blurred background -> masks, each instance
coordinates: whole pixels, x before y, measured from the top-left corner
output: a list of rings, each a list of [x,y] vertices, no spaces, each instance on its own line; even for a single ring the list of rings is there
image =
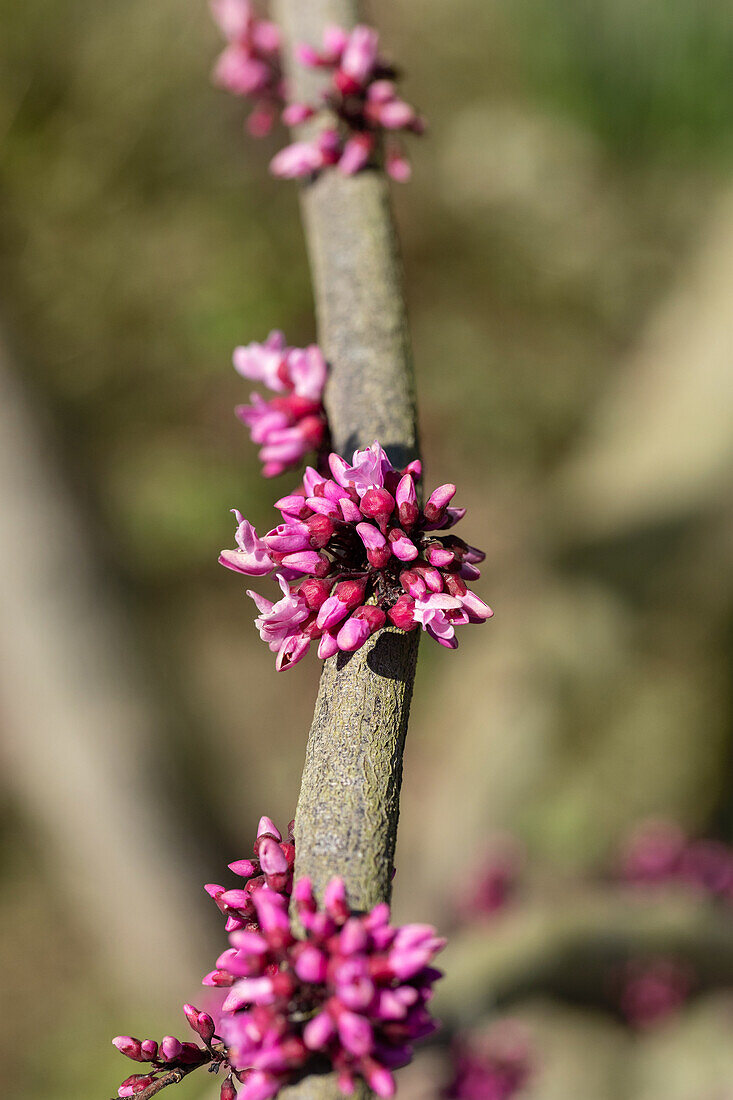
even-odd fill
[[[440,1008],[450,1031],[509,1015],[526,1031],[534,1071],[522,1095],[537,1100],[730,1100],[733,1096],[733,940],[728,910],[704,891],[622,888],[612,872],[628,833],[649,816],[676,822],[691,835],[733,842],[733,15],[727,0],[453,0],[371,4],[387,53],[405,66],[404,94],[429,116],[430,136],[411,145],[414,182],[394,190],[414,337],[427,484],[454,479],[469,513],[465,536],[489,552],[479,590],[497,614],[485,628],[465,632],[457,655],[423,643],[407,755],[394,905],[399,919],[433,920],[453,933]],[[232,348],[281,327],[294,346],[314,339],[312,300],[294,187],[270,180],[265,169],[283,134],[258,143],[243,134],[244,104],[210,87],[209,72],[221,43],[202,0],[0,0],[0,735],[0,950],[6,1006],[0,1044],[6,1096],[38,1100],[110,1097],[127,1070],[109,1042],[114,1033],[181,1033],[181,1008],[222,946],[221,922],[200,884],[229,879],[225,863],[249,853],[261,813],[285,826],[293,812],[319,669],[313,659],[280,676],[254,630],[244,584],[215,564],[219,549],[232,544],[232,506],[268,528],[272,502],[294,479],[263,483],[248,436],[231,411],[250,391],[229,365]],[[686,992],[653,1028],[624,1009],[618,990],[634,967],[663,956]],[[500,850],[510,864],[510,901],[455,910]],[[430,1097],[449,1072],[437,1047],[405,1074],[404,1095]],[[211,1082],[190,1079],[180,1095],[211,1096]]]

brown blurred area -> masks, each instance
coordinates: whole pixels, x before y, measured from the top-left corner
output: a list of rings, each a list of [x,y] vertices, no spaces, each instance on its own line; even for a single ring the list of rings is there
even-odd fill
[[[173,1034],[223,938],[200,883],[227,875],[226,862],[248,853],[260,813],[284,825],[292,815],[318,673],[315,658],[280,676],[252,627],[245,585],[216,565],[217,551],[232,542],[232,506],[267,528],[273,500],[290,482],[262,483],[253,448],[231,411],[249,392],[230,366],[231,349],[281,327],[293,345],[314,339],[311,294],[294,187],[271,181],[265,168],[283,135],[258,143],[242,134],[243,105],[210,87],[209,73],[219,42],[202,0],[0,0],[0,828],[0,946],[5,1006],[0,1048],[6,1095],[38,1100],[109,1097],[125,1072],[109,1038],[119,1032]],[[415,348],[427,482],[456,480],[468,539],[489,551],[479,591],[497,612],[490,625],[466,631],[456,654],[423,643],[407,755],[394,908],[399,918],[449,922],[451,892],[497,832],[517,835],[543,882],[553,884],[604,862],[628,828],[645,815],[664,815],[697,832],[733,841],[733,477],[733,16],[727,2],[539,0],[384,0],[371,8],[388,53],[405,66],[405,95],[428,115],[430,134],[411,146],[414,181],[395,192]],[[527,1094],[535,1099],[725,1100],[733,1096],[729,997],[704,990],[666,1031],[639,1042],[604,1011],[529,990],[513,1007],[532,1026],[545,1068]],[[428,1095],[414,1075],[405,1095]],[[209,1095],[192,1079],[186,1095]]]

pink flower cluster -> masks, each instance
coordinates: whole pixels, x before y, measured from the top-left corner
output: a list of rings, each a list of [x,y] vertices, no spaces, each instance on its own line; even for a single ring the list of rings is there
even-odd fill
[[[260,383],[278,395],[268,401],[255,392],[250,395],[250,404],[237,406],[235,414],[249,428],[252,441],[260,446],[259,457],[263,465],[262,472],[265,477],[277,476],[302,461],[309,452],[320,451],[327,442],[328,430],[322,399],[327,376],[327,364],[319,348],[315,344],[303,349],[288,347],[282,332],[272,331],[264,342],[237,347],[233,354],[233,366],[242,377]]]
[[[302,659],[313,641],[318,641],[318,654],[323,660],[341,651],[354,652],[388,621],[403,632],[421,628],[446,648],[457,648],[456,626],[486,621],[493,611],[466,585],[481,576],[477,564],[486,556],[453,534],[436,534],[451,528],[465,515],[465,509],[450,506],[456,487],[449,483],[433,491],[423,508],[418,504],[417,485],[421,476],[421,463],[412,462],[403,470],[394,469],[379,443],[355,452],[351,465],[335,453],[329,456],[330,479],[308,466],[299,489],[275,502],[283,521],[260,539],[252,525],[237,512],[236,549],[223,551],[218,561],[228,568],[251,577],[275,573],[283,596],[275,602],[248,590],[260,613],[255,622],[261,637],[276,655],[276,669],[287,669]]]
[[[709,839],[691,839],[674,823],[662,821],[649,821],[637,828],[623,848],[620,858],[620,875],[627,882],[639,885],[676,884],[686,886],[712,898],[733,902],[733,848],[720,841]]]
[[[133,1097],[143,1092],[162,1076],[173,1070],[182,1070],[187,1072],[206,1064],[215,1063],[217,1069],[224,1067],[229,1071],[230,1067],[219,1041],[216,1048],[212,1044],[216,1037],[214,1020],[208,1013],[199,1011],[194,1005],[186,1004],[183,1011],[191,1028],[204,1043],[203,1048],[192,1042],[182,1041],[173,1036],[165,1036],[160,1043],[153,1039],[140,1040],[131,1036],[118,1036],[113,1039],[113,1045],[123,1054],[134,1062],[147,1063],[149,1067],[147,1072],[130,1075],[118,1089],[118,1096],[122,1098]],[[222,1083],[221,1100],[233,1100],[236,1095],[230,1076]]]
[[[527,1038],[523,1028],[510,1019],[493,1026],[487,1033],[456,1045],[453,1052],[454,1066],[454,1077],[442,1094],[450,1100],[509,1100],[517,1095],[527,1083],[531,1073],[531,1063]]]
[[[254,107],[246,126],[253,137],[261,137],[269,133],[280,112],[284,99],[284,92],[280,61],[281,34],[277,25],[258,16],[250,0],[211,0],[212,15],[227,41],[227,45],[216,62],[213,77],[217,85],[234,94],[253,99]]]
[[[243,929],[257,930],[257,918],[252,896],[258,890],[265,888],[270,892],[289,898],[292,892],[293,870],[295,855],[293,832],[294,821],[290,823],[286,842],[270,818],[263,816],[260,820],[254,847],[254,859],[239,859],[228,865],[233,873],[247,880],[243,888],[228,889],[218,884],[206,884],[205,889],[220,910],[227,917],[225,929],[227,933]],[[203,978],[203,984],[217,987],[231,984],[228,974],[213,970]]]
[[[203,1065],[228,1073],[221,1087],[221,1100],[236,1100],[235,1080],[242,1082],[241,1100],[269,1100],[285,1085],[312,1073],[337,1071],[343,1092],[352,1092],[355,1077],[362,1077],[381,1098],[394,1095],[393,1070],[411,1061],[413,1042],[432,1033],[437,1026],[426,1007],[440,973],[430,965],[445,943],[430,926],[413,924],[394,929],[389,923],[389,906],[379,905],[366,915],[351,912],[342,880],[334,878],[326,888],[323,908],[318,907],[309,880],[303,877],[293,886],[294,845],[291,822],[286,841],[269,817],[260,818],[253,859],[239,859],[228,866],[247,881],[241,890],[211,884],[204,887],[225,915],[230,947],[218,958],[216,968],[203,978],[204,985],[230,989],[215,1018],[189,1004],[183,1006],[186,1018],[204,1046],[167,1036],[160,1042],[119,1035],[112,1042],[131,1060],[150,1064],[148,1071],[128,1077],[117,1093],[121,1098],[136,1096],[173,1068],[188,1072]],[[304,934],[295,935],[288,912],[292,892]]]
[[[231,948],[218,959],[217,968],[230,976],[233,985],[222,1007],[221,1031],[228,1048],[228,1056],[243,1083],[242,1100],[269,1100],[284,1086],[312,1073],[336,1071],[342,1092],[352,1093],[355,1079],[360,1076],[381,1097],[391,1097],[395,1090],[392,1071],[412,1060],[412,1042],[430,1034],[437,1027],[426,1008],[439,972],[429,965],[445,943],[426,925],[389,926],[389,906],[379,905],[365,915],[355,915],[349,907],[342,879],[332,879],[325,891],[323,908],[318,908],[308,878],[297,881],[293,892],[304,936],[298,939],[291,926],[287,898],[262,887],[251,894],[260,930],[243,929],[230,933]]]
[[[404,181],[410,177],[410,165],[394,136],[399,132],[421,134],[424,130],[424,122],[411,106],[398,96],[395,85],[396,71],[379,56],[378,32],[367,26],[359,25],[349,32],[335,25],[326,29],[321,51],[304,44],[297,47],[297,56],[301,63],[311,68],[329,70],[332,78],[322,104],[338,119],[338,128],[328,128],[310,140],[298,141],[284,148],[271,162],[273,175],[283,178],[306,176],[335,164],[343,174],[353,175],[374,160],[382,134],[388,134],[385,153],[385,169],[395,180]],[[284,110],[283,119],[288,125],[296,125],[316,116],[320,105],[293,103]]]

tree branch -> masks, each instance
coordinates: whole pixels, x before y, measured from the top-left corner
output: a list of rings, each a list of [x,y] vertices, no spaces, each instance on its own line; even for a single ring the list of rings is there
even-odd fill
[[[335,171],[326,171],[301,189],[301,207],[313,279],[319,341],[332,368],[325,397],[335,451],[345,454],[378,438],[396,465],[403,465],[418,454],[412,370],[401,271],[386,182],[382,171],[369,170],[347,179]],[[325,663],[308,744],[296,820],[297,875],[310,875],[318,892],[334,874],[344,876],[353,906],[364,909],[389,898],[405,738],[416,663],[418,636],[386,629],[353,655],[340,654]],[[355,0],[278,0],[278,14],[288,42],[320,43],[324,26],[331,21],[350,28],[359,18]],[[317,94],[318,77],[294,65],[290,78],[295,98]]]
[[[135,1100],[149,1100],[170,1085],[180,1083],[186,1076],[206,1063],[200,1062],[194,1065],[174,1069],[153,1081],[148,1087],[135,1095]],[[141,1073],[145,1071],[141,1067]]]
[[[401,466],[418,455],[413,376],[401,269],[385,177],[381,171],[369,170],[348,178],[329,170],[301,188],[301,210],[312,273],[319,342],[332,368],[325,397],[334,450],[345,455],[378,439],[395,465]],[[404,747],[417,658],[418,636],[384,629],[353,655],[340,654],[325,662],[309,738],[296,817],[296,875],[309,875],[318,894],[333,875],[343,876],[354,908],[365,909],[390,898]],[[357,0],[277,0],[276,11],[291,51],[294,42],[320,43],[327,22],[351,28],[360,18]],[[309,1079],[283,1092],[293,1100],[319,1100],[340,1095],[332,1077]],[[287,63],[294,99],[312,98],[319,86],[319,76]],[[358,1095],[370,1095],[362,1085]]]

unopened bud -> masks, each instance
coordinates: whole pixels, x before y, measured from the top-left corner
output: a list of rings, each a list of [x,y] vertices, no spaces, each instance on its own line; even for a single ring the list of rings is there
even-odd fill
[[[360,507],[362,514],[377,521],[380,527],[385,527],[395,507],[395,498],[385,488],[368,489],[361,500]]]
[[[414,618],[414,600],[408,595],[401,595],[394,605],[388,612],[388,617],[393,624],[400,629],[406,631],[410,631],[416,628],[417,624]]]
[[[222,1082],[220,1093],[220,1100],[236,1100],[237,1093],[231,1077],[229,1077]]]
[[[145,1060],[141,1057],[142,1047],[141,1041],[136,1038],[129,1036],[117,1036],[111,1041],[119,1052],[131,1059],[137,1061]]]
[[[331,585],[325,580],[313,577],[303,581],[299,587],[298,591],[301,596],[310,610],[318,611],[329,595]]]
[[[328,515],[317,514],[306,520],[306,525],[309,530],[309,535],[310,545],[316,550],[320,550],[326,546],[334,533],[335,529],[335,525],[333,521]]]

